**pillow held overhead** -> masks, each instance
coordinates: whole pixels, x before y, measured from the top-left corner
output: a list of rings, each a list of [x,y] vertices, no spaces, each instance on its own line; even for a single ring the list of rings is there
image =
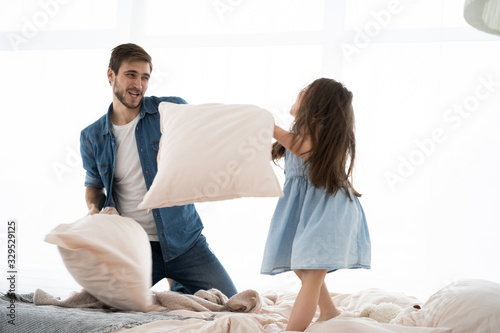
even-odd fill
[[[271,166],[271,150],[274,127],[274,118],[270,112],[254,105],[208,104],[193,105],[162,102],[159,107],[162,134],[158,156],[158,171],[150,188],[138,208],[149,209],[209,201],[217,201],[242,197],[270,197],[283,195],[281,187]]]

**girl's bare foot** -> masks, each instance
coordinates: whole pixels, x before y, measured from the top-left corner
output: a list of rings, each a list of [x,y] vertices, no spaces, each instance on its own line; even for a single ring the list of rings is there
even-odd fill
[[[341,313],[336,307],[334,310],[324,314],[325,313],[320,313],[320,315],[316,321],[316,323],[327,321],[340,315]]]
[[[324,281],[323,282],[320,292],[320,296],[318,304],[320,309],[320,316],[316,322],[326,321],[331,319],[340,315],[341,313],[335,306],[332,299],[331,294],[330,294]]]

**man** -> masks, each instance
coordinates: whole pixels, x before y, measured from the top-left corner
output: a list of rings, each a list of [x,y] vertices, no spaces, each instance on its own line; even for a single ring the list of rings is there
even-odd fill
[[[151,56],[142,48],[134,44],[122,44],[113,49],[107,74],[113,93],[113,101],[106,114],[81,132],[81,153],[86,175],[85,183],[86,189],[85,198],[90,214],[95,214],[105,207],[115,207],[121,215],[131,217],[145,228],[151,244],[153,264],[152,278],[153,285],[165,277],[174,280],[170,289],[192,294],[201,289],[217,288],[230,298],[237,292],[231,279],[222,265],[210,249],[202,232],[203,224],[193,204],[151,210],[138,210],[137,207],[150,187],[157,172],[157,154],[161,134],[158,107],[159,103],[164,101],[182,104],[187,103],[180,97],[144,97],[152,70]]]

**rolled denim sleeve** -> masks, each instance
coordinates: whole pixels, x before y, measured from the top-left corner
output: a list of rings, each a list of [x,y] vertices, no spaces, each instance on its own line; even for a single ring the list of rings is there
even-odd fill
[[[83,166],[86,171],[85,181],[84,183],[85,187],[104,188],[104,185],[99,174],[96,161],[91,148],[89,140],[87,140],[85,135],[83,131],[82,131],[80,139],[80,151],[82,158]]]
[[[170,96],[168,97],[155,97],[157,98],[157,102],[158,104],[161,102],[167,102],[179,104],[189,104],[183,98],[175,96]]]
[[[177,99],[176,103],[179,104],[188,104],[183,98],[179,97],[177,97]]]

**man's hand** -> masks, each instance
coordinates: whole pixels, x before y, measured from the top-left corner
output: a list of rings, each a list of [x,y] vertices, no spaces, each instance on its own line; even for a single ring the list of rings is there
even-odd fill
[[[104,208],[103,208],[100,213],[101,214],[116,215],[120,215],[116,209],[115,207],[109,206]]]
[[[94,205],[90,206],[88,213],[88,215],[92,215],[97,214],[101,211]]]

